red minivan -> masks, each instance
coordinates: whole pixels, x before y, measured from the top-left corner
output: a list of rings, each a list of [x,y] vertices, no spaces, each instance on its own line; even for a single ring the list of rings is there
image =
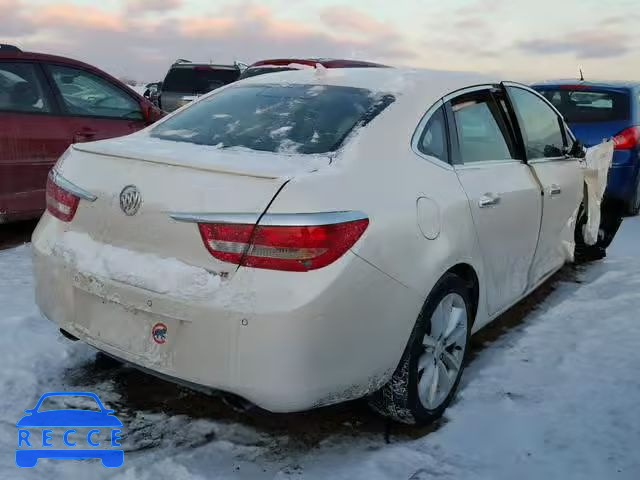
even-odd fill
[[[22,51],[12,46],[0,45],[0,223],[24,219],[36,218],[45,210],[45,189],[48,172],[70,144],[127,135],[143,128],[161,117],[162,111],[118,80],[100,70],[85,63],[62,57]]]

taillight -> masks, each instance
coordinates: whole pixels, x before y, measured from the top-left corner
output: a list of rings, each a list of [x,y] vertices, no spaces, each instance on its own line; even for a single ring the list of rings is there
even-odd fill
[[[626,150],[631,149],[636,147],[640,141],[640,127],[634,126],[622,131],[613,138],[614,144],[616,150]]]
[[[334,262],[347,252],[363,234],[370,222],[367,218],[340,223],[302,226],[274,225],[231,224],[217,223],[199,223],[199,229],[206,247],[213,256],[220,260],[248,267],[301,272],[322,268]]]
[[[53,172],[48,175],[46,187],[46,201],[47,211],[60,220],[64,222],[70,222],[73,218],[76,212],[80,199],[81,198],[64,189],[55,182],[55,176]]]

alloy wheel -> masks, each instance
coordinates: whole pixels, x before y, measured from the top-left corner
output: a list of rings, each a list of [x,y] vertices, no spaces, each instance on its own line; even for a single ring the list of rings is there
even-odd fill
[[[458,293],[450,293],[443,298],[433,312],[430,321],[430,331],[424,335],[422,342],[423,352],[418,359],[418,383],[417,388],[420,401],[426,410],[435,410],[442,405],[452,391],[459,373],[463,365],[467,344],[467,310],[465,300]]]

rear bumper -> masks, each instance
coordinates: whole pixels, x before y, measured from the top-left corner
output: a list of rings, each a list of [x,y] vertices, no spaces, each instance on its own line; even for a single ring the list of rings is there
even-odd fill
[[[423,299],[350,252],[329,267],[306,273],[276,272],[242,268],[218,289],[214,298],[194,301],[177,299],[107,279],[84,274],[51,251],[61,224],[46,214],[34,234],[33,245],[37,303],[44,315],[72,335],[102,351],[148,370],[186,382],[236,394],[265,409],[276,412],[298,411],[359,397],[376,390],[388,380],[398,363]],[[152,328],[160,322],[167,328],[166,343],[159,344],[153,339]]]
[[[606,193],[607,197],[627,203],[633,198],[636,190],[638,179],[638,162],[631,162],[623,164],[613,164],[609,171]]]

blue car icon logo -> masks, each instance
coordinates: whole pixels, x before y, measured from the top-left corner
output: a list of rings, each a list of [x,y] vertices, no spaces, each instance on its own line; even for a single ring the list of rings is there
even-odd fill
[[[124,452],[119,442],[122,423],[114,414],[114,410],[106,409],[96,394],[90,392],[70,391],[44,393],[33,409],[25,410],[26,415],[17,422],[18,432],[18,449],[16,449],[16,464],[23,468],[35,467],[40,458],[69,459],[100,459],[105,467],[114,468],[122,466],[124,461]],[[72,397],[89,397],[95,400],[99,410],[75,409],[58,409],[39,411],[46,398],[63,396]],[[98,440],[105,435],[106,430],[109,434],[109,441]],[[77,428],[85,429],[90,428],[86,434],[79,432]],[[58,431],[65,430],[62,435],[54,435],[54,430]]]

